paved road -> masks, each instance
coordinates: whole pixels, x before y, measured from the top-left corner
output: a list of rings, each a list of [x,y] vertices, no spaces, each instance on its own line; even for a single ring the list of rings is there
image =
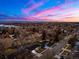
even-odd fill
[[[60,53],[61,50],[64,46],[65,48],[65,46],[68,42],[70,36],[65,37],[64,39],[59,42],[55,44],[51,47],[50,47],[44,51],[42,56],[37,58],[33,58],[36,59],[47,59],[52,58],[50,59],[54,58],[52,57]]]
[[[53,51],[54,55],[59,54],[62,48],[65,47],[65,46],[68,42],[70,36],[68,36],[66,37],[58,43],[57,42],[55,47],[53,47],[52,51],[53,49],[52,53]]]

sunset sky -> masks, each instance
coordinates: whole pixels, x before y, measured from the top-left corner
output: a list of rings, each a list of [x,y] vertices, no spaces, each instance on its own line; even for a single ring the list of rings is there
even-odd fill
[[[0,0],[0,21],[13,21],[11,20],[18,21],[16,20],[21,21],[28,21],[26,20],[33,21],[50,21],[55,22],[53,21],[62,22],[79,22],[79,0]]]

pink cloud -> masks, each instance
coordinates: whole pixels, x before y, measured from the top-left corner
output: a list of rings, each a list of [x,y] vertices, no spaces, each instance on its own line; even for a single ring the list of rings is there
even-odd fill
[[[22,9],[22,12],[25,14],[29,14],[30,12],[31,11],[39,7],[40,6],[41,6],[47,2],[47,0],[43,1],[42,1],[38,3],[33,4],[33,5],[28,8]],[[31,0],[32,3],[35,3],[33,2],[35,1]],[[29,1],[29,3],[30,3],[30,2]]]
[[[71,6],[75,3],[71,2],[68,2],[70,3],[66,3],[52,8],[44,10],[35,14],[35,15],[28,17],[32,19],[31,20],[38,20],[39,21],[41,20],[45,21],[43,20],[48,21],[59,21],[57,22],[62,21],[62,22],[65,21],[67,22],[69,20],[69,22],[73,21],[71,22],[79,21],[79,17],[78,19],[79,15],[79,8],[75,8]],[[44,4],[42,3],[38,3],[40,4],[36,4],[27,9],[25,9],[22,11],[26,14],[27,14],[31,11],[40,6]],[[32,18],[32,17],[33,17],[34,18]],[[71,18],[69,18],[69,17],[70,17]],[[77,20],[74,20],[75,19]]]
[[[37,3],[39,4],[35,4],[29,8],[23,9],[22,10],[23,13],[27,14],[34,9],[40,6],[41,5],[43,4],[41,3]]]
[[[60,20],[60,19],[68,17],[72,17],[79,16],[78,12],[79,14],[79,8],[75,8],[70,6],[74,4],[72,3],[65,3],[65,4],[52,8],[45,10],[36,14],[31,17],[33,17],[41,19],[45,20],[43,19],[49,19],[49,21],[54,20]],[[65,8],[65,6],[66,6],[66,7]],[[68,6],[68,7],[67,8],[67,6]],[[63,20],[62,19],[62,21],[63,21]]]

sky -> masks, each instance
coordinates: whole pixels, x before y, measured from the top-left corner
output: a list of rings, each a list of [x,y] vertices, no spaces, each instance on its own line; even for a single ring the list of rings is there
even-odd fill
[[[28,21],[26,20],[33,21],[50,21],[55,22],[53,21],[62,22],[79,22],[79,0],[0,0],[0,21],[18,21],[16,20],[21,21]]]

